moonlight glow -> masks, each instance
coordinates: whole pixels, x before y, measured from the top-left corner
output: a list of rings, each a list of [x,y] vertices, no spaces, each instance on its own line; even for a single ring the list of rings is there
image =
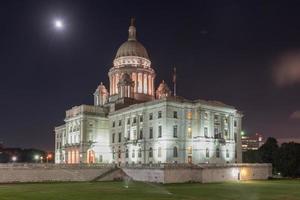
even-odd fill
[[[59,30],[64,28],[64,24],[62,20],[58,19],[57,18],[54,22],[54,26],[56,29],[60,29]]]

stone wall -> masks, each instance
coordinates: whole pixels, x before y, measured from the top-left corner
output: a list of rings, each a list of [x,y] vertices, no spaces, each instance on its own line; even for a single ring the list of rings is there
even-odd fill
[[[0,164],[0,183],[25,182],[45,182],[76,181],[90,181],[103,174],[113,169],[113,166],[107,165],[106,166],[94,165],[90,166],[86,165],[63,165],[41,164]],[[110,179],[113,180],[113,177]]]
[[[134,180],[141,181],[155,182],[164,183],[172,183],[195,182],[207,183],[210,182],[219,182],[239,180],[263,180],[267,179],[272,176],[272,164],[237,164],[215,165],[210,165],[205,165],[165,165],[149,167],[131,167],[123,168],[123,171]]]
[[[253,180],[266,179],[272,175],[272,166],[269,164],[238,164],[216,165],[170,165],[142,166],[130,166],[118,168],[112,165],[65,165],[43,164],[0,164],[0,183],[25,182],[39,182],[72,181],[105,181],[122,179],[125,177],[129,177],[134,180],[139,181],[165,183],[201,182],[202,183],[241,180]]]

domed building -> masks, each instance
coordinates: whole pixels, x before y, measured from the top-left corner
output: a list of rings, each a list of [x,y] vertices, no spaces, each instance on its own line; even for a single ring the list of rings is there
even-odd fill
[[[60,126],[55,127],[55,163],[114,163],[121,166],[128,165],[171,163],[189,163],[193,164],[210,163],[214,164],[237,163],[242,161],[240,132],[241,128],[242,114],[235,108],[218,101],[190,100],[174,95],[164,80],[156,89],[154,84],[156,75],[151,63],[147,50],[137,39],[136,28],[132,19],[128,32],[128,39],[118,49],[108,74],[109,86],[105,87],[103,83],[99,85],[94,93],[94,105],[84,105],[76,106],[66,111],[64,123]]]

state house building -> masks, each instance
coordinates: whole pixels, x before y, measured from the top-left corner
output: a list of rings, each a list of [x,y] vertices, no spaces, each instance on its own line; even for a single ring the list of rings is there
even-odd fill
[[[135,27],[132,21],[129,30],[128,40],[119,47],[112,65],[108,73],[109,79],[109,85],[108,89],[101,83],[94,93],[94,105],[80,105],[67,110],[63,125],[55,127],[55,162],[72,164],[79,163],[114,163],[122,165],[131,164],[182,163],[217,163],[221,164],[228,163],[242,163],[241,138],[240,134],[242,114],[233,107],[218,101],[190,100],[174,95],[163,80],[157,88],[154,83],[156,74],[152,67],[146,48],[137,40]]]

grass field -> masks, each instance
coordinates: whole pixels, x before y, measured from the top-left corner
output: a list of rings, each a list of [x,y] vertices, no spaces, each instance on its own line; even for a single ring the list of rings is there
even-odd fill
[[[133,200],[137,199],[154,200],[165,200],[170,199],[175,200],[179,199],[196,200],[216,200],[214,199],[223,200],[227,199],[234,200],[256,200],[260,199],[265,200],[300,200],[300,180],[281,180],[279,181],[258,181],[236,182],[205,184],[188,183],[186,184],[170,184],[166,185],[146,183],[136,182],[130,182],[127,184],[123,182],[71,183],[53,183],[31,184],[16,184],[0,185],[0,199],[3,200],[85,200],[120,200],[124,199]]]

